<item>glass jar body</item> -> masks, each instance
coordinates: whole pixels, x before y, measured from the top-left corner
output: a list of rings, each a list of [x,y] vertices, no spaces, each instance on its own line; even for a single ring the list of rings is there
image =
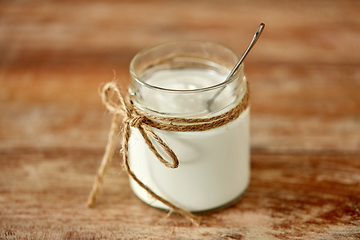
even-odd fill
[[[221,208],[233,203],[243,194],[248,186],[250,177],[250,112],[249,107],[242,112],[238,118],[223,126],[203,131],[186,132],[168,131],[151,129],[172,149],[179,159],[179,167],[175,169],[169,168],[162,164],[151,151],[140,133],[136,128],[131,128],[132,133],[129,142],[129,155],[130,167],[139,179],[159,196],[186,210],[193,212],[203,212]],[[238,57],[234,52],[216,43],[185,41],[163,44],[144,50],[134,57],[130,67],[132,78],[129,88],[131,99],[135,106],[155,116],[190,118],[207,118],[217,116],[228,111],[240,103],[247,90],[247,86],[242,65],[232,79],[225,80],[232,67],[236,64]],[[135,194],[146,203],[156,208],[169,209],[164,204],[151,198],[146,191],[131,180],[130,184]],[[168,155],[154,142],[156,148],[164,158],[168,160]],[[210,99],[214,100],[209,104]]]

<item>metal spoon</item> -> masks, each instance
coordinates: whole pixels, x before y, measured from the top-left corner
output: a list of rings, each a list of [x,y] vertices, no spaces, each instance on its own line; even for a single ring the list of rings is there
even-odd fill
[[[232,70],[229,74],[225,80],[225,82],[229,80],[235,74],[239,67],[246,57],[249,52],[255,44],[260,36],[265,26],[265,24],[263,23],[261,23],[258,28],[253,38],[248,47],[245,51],[240,59]],[[212,98],[207,101],[207,109],[210,113],[210,108],[216,97],[225,89],[226,85],[224,85]]]

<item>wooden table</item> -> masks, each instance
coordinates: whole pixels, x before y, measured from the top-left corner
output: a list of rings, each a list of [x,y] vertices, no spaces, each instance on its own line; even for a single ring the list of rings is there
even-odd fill
[[[223,1],[164,1],[17,1],[3,0],[0,6],[0,239],[251,239],[360,239],[360,1],[351,0],[289,1],[285,0]],[[85,203],[106,145],[111,116],[102,105],[97,91],[100,84],[112,80],[115,72],[120,85],[126,86],[130,79],[128,69],[130,60],[141,49],[160,42],[183,39],[209,40],[221,43],[242,54],[260,22],[265,22],[267,26],[260,40],[246,61],[246,74],[251,86],[252,120],[251,124],[252,174],[250,187],[242,200],[226,210],[203,217],[203,224],[199,227],[194,226],[187,220],[175,214],[166,219],[165,214],[142,203],[131,191],[126,174],[121,171],[119,153],[109,168],[96,208],[88,209]]]

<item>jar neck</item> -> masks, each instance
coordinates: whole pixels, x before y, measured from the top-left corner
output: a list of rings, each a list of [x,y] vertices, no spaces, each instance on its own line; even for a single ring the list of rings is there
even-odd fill
[[[238,57],[234,52],[218,44],[206,42],[179,42],[161,45],[145,50],[134,57],[130,67],[132,78],[129,88],[130,97],[135,105],[139,108],[152,114],[163,116],[182,117],[206,117],[219,115],[239,102],[246,92],[246,81],[244,75],[244,65],[241,66],[231,79],[227,79],[230,69],[236,64]]]

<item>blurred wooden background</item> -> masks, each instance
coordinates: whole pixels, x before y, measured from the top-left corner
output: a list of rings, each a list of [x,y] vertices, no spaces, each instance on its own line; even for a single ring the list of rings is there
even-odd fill
[[[223,1],[167,1],[163,0],[147,1],[21,1],[1,0],[0,6],[0,239],[256,239],[360,239],[360,1],[350,0],[289,1],[285,0]],[[99,84],[113,79],[113,69],[121,85],[126,86],[129,81],[128,66],[133,56],[145,47],[162,42],[181,39],[214,41],[226,45],[241,54],[247,46],[260,22],[266,23],[266,30],[246,61],[245,69],[251,88],[252,124],[252,175],[251,184],[244,198],[232,207],[220,212],[203,216],[203,226],[196,227],[182,217],[174,216],[164,219],[165,214],[142,203],[131,192],[126,174],[121,172],[118,154],[109,170],[97,206],[93,209],[86,208],[85,203],[105,147],[111,118],[101,103],[98,92]]]

